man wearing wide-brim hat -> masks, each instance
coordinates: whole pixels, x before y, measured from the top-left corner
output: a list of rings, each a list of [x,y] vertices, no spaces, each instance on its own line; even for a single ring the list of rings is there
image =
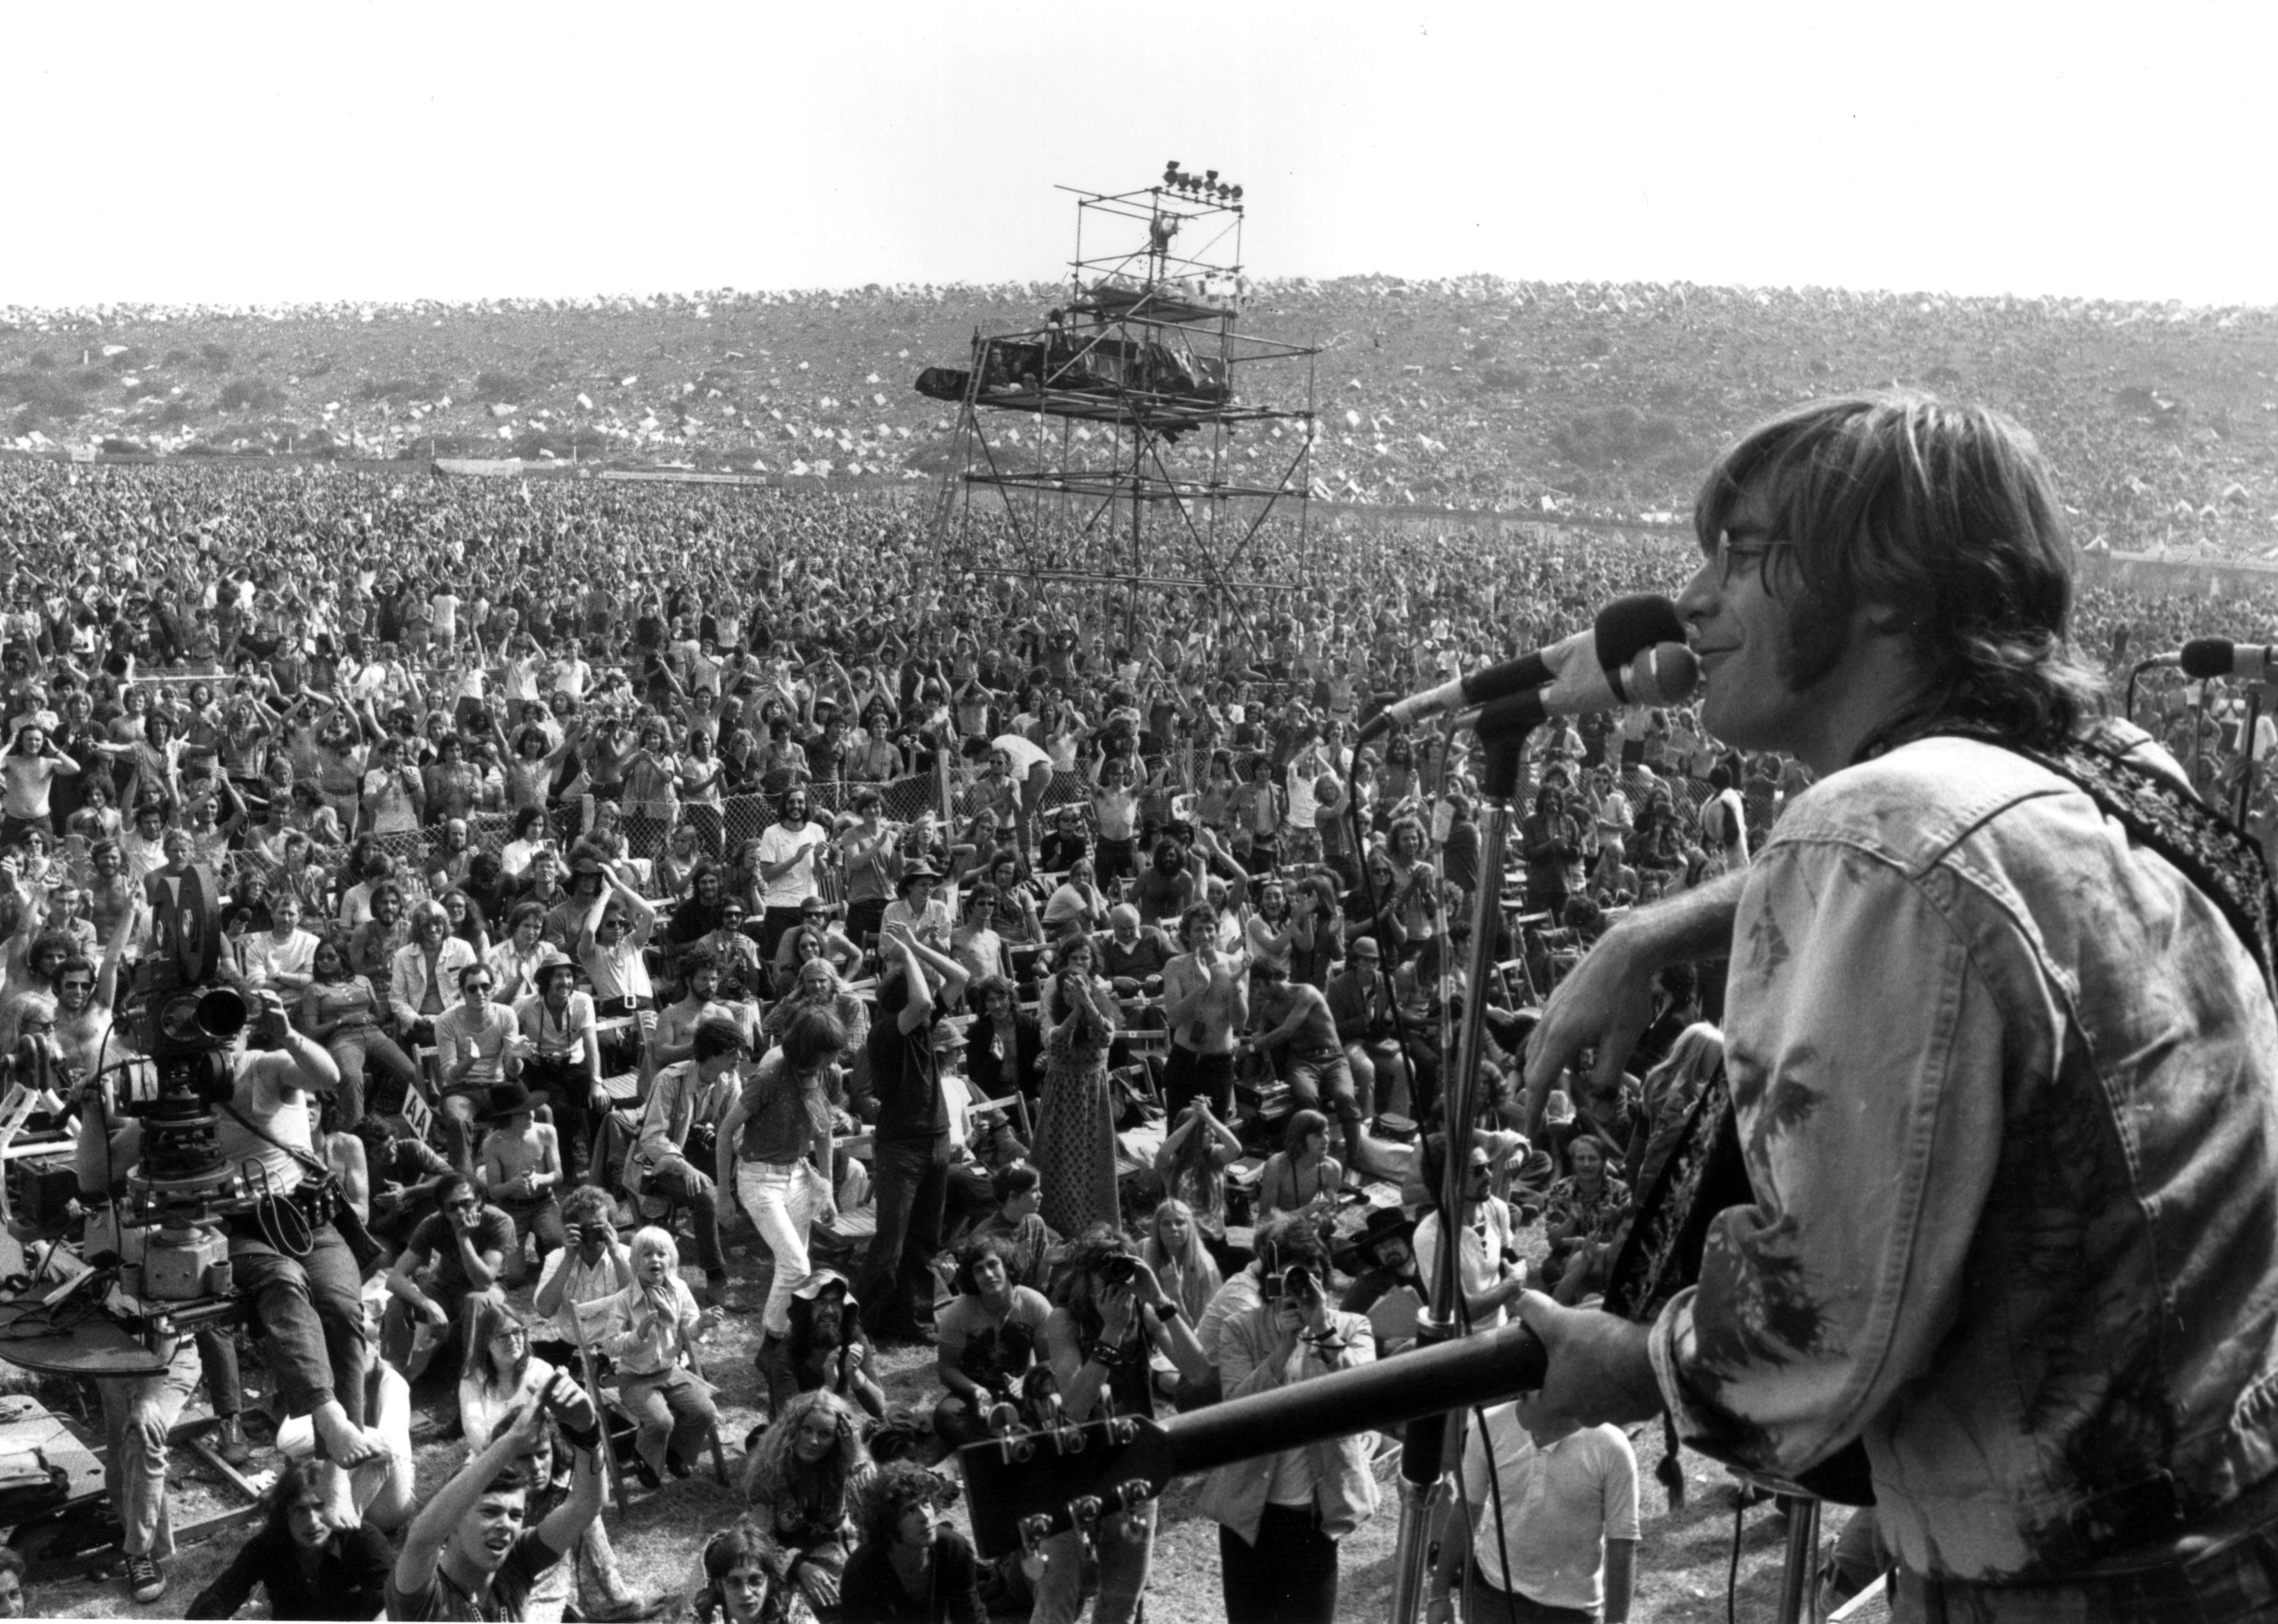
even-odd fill
[[[922,857],[906,865],[896,881],[897,898],[885,909],[879,929],[882,942],[897,924],[906,925],[918,940],[938,951],[948,952],[953,924],[949,903],[939,893],[942,873]]]
[[[563,1180],[563,1165],[555,1126],[532,1118],[538,1102],[518,1078],[491,1086],[475,1120],[485,1131],[478,1171],[481,1186],[488,1201],[513,1219],[516,1241],[504,1260],[504,1283],[510,1287],[520,1284],[524,1277],[524,1237],[536,1234],[539,1261],[568,1242],[557,1193]]]

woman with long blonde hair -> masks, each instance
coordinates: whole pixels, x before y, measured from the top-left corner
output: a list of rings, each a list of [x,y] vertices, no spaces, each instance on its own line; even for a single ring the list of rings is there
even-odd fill
[[[1199,1325],[1203,1311],[1223,1283],[1221,1271],[1205,1245],[1204,1233],[1192,1208],[1183,1200],[1167,1196],[1158,1204],[1149,1222],[1143,1248],[1143,1257],[1165,1287],[1184,1308],[1191,1322]]]
[[[854,1542],[855,1498],[873,1469],[854,1407],[828,1390],[814,1390],[791,1398],[748,1453],[742,1483],[752,1524],[766,1540],[765,1565],[779,1590],[795,1584],[818,1612],[836,1608],[840,1578]]]

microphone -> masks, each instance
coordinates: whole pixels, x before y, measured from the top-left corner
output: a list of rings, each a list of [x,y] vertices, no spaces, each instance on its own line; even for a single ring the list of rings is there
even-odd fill
[[[1605,681],[1607,676],[1657,644],[1684,643],[1685,631],[1673,602],[1663,597],[1642,593],[1617,599],[1601,610],[1589,630],[1574,634],[1547,648],[1517,657],[1394,703],[1367,721],[1356,743],[1366,743],[1395,727],[1405,728],[1441,713],[1482,705],[1535,689],[1565,690]],[[1550,713],[1579,713],[1628,702],[1618,697],[1600,704],[1585,705],[1576,711],[1562,710],[1555,701]]]
[[[1486,739],[1529,731],[1552,716],[1580,715],[1630,704],[1660,705],[1681,703],[1689,698],[1700,678],[1699,657],[1683,643],[1665,642],[1648,649],[1614,671],[1601,671],[1592,663],[1587,679],[1571,684],[1558,683],[1526,690],[1459,713],[1458,724],[1472,728]]]
[[[2178,656],[2173,657],[2186,675],[2197,681],[2220,676],[2232,676],[2251,680],[2278,674],[2278,645],[2255,645],[2219,638],[2200,638],[2186,643]],[[2160,663],[2167,663],[2169,657],[2162,656]]]

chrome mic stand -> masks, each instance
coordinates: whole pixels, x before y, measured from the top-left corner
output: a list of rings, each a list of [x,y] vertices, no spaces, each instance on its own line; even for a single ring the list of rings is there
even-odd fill
[[[1418,1320],[1417,1346],[1422,1350],[1457,1337],[1465,1172],[1477,1094],[1476,1070],[1484,1039],[1485,993],[1493,978],[1507,828],[1530,725],[1507,720],[1520,702],[1539,698],[1530,694],[1499,702],[1482,712],[1475,728],[1483,751],[1478,881],[1473,900],[1470,964],[1457,1045],[1442,1064],[1442,1123],[1445,1142],[1439,1201],[1441,1233],[1431,1279],[1429,1308]],[[1389,1624],[1413,1624],[1421,1611],[1438,1490],[1443,1473],[1451,1416],[1445,1412],[1410,1422],[1403,1436],[1401,1501]],[[1464,1436],[1459,1412],[1454,1436]]]

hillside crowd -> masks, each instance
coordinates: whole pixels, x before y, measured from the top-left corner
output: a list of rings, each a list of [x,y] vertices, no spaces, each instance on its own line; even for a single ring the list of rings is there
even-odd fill
[[[1319,412],[1310,470],[1317,499],[1612,515],[1680,508],[1716,441],[1769,408],[1827,389],[1893,380],[1988,399],[2035,425],[2075,510],[2079,541],[2239,557],[2268,550],[2268,312],[2086,300],[1632,283],[1552,284],[1479,276],[1410,282],[1384,276],[1262,282],[1246,326],[1280,340],[1323,346],[1311,403],[1299,379],[1257,368],[1245,395]],[[800,481],[809,476],[905,478],[937,470],[954,415],[910,389],[918,367],[961,362],[968,332],[1032,330],[1065,284],[774,293],[239,311],[138,307],[75,312],[0,309],[0,441],[27,450],[115,441],[115,449],[669,461]],[[1264,430],[1236,437],[1232,466],[1250,477],[1288,461]],[[437,338],[461,367],[435,370]]]
[[[1273,598],[949,577],[912,505],[820,492],[1,463],[0,1043],[97,1131],[96,1074],[137,1044],[132,967],[153,936],[143,881],[203,867],[220,890],[225,975],[270,1009],[292,1067],[276,1132],[333,1173],[374,1241],[346,1338],[365,1390],[346,1443],[282,1416],[269,1517],[188,1613],[225,1618],[264,1590],[272,1617],[638,1617],[661,1606],[624,1578],[588,1437],[620,1413],[624,1492],[659,1493],[724,1458],[722,1390],[761,1417],[740,1442],[743,1513],[704,1545],[697,1616],[778,1620],[1135,1618],[1156,1540],[1152,1505],[992,1564],[956,1528],[954,1454],[1006,1421],[1173,1412],[1400,1354],[1411,1339],[1442,1224],[1432,1198],[1450,1155],[1469,1167],[1458,1248],[1466,1324],[1491,1328],[1530,1285],[1574,1302],[1600,1289],[1654,1157],[1721,1057],[1716,976],[1671,972],[1632,1075],[1606,1093],[1575,1077],[1530,1142],[1516,1080],[1534,1006],[1612,916],[1742,863],[1810,778],[1798,764],[1725,751],[1682,705],[1562,721],[1533,740],[1505,876],[1483,874],[1472,757],[1437,729],[1355,742],[1375,703],[1568,635],[1622,593],[1677,591],[1699,560],[1688,540],[1373,527],[1316,536],[1302,589]],[[1474,1619],[1626,1617],[1638,1561],[1638,1473],[1628,1437],[1519,1405],[1488,1409],[1462,1452],[1433,1589]],[[1335,1617],[1339,1543],[1377,1511],[1386,1438],[1366,1432],[1213,1473],[1198,1504],[1217,1522],[1229,1619]],[[275,1329],[197,1338],[162,1388],[103,1383],[127,1589],[146,1605],[166,1594],[165,1430],[203,1392],[225,1456],[249,1460],[237,1358],[293,1366]],[[2136,707],[2212,797],[2250,793],[2250,823],[2269,846],[2278,810],[2246,687],[2150,675]],[[2193,636],[2278,640],[2278,600],[2150,599],[2096,590],[2076,616],[2084,648],[2114,671]],[[1441,1108],[1444,1018],[1476,991],[1489,1007],[1478,1120],[1449,1124]],[[882,1352],[933,1348],[931,1405],[889,1402]],[[465,1445],[448,1481],[419,1483],[411,1436],[417,1414]],[[703,1347],[727,1315],[758,1315],[753,1367],[707,1370]],[[1473,897],[1494,888],[1494,984],[1467,985]],[[1528,1519],[1521,1505],[1581,1484],[1601,1514]]]

